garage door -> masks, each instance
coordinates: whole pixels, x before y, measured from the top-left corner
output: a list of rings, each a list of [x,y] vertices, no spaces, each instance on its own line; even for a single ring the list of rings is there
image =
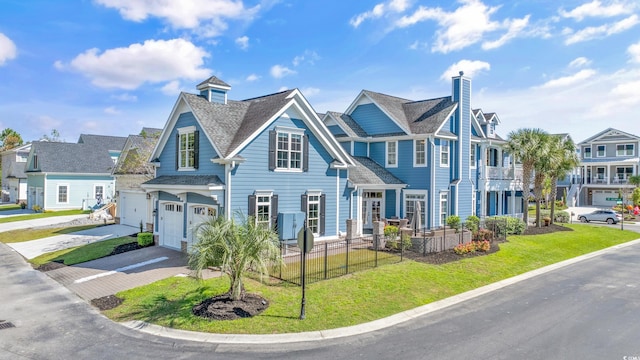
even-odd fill
[[[593,190],[592,197],[592,205],[596,206],[600,206],[609,207],[616,205],[616,201],[609,201],[605,199],[610,198],[617,198],[619,194],[615,191],[609,190]]]
[[[141,221],[146,228],[147,204],[146,194],[137,192],[121,192],[119,204],[118,203],[119,211],[120,223],[126,225],[139,227]]]
[[[159,228],[160,230],[160,245],[176,249],[181,249],[181,242],[183,238],[183,205],[180,203],[163,202],[160,206]]]
[[[194,205],[189,207],[188,223],[187,236],[188,250],[191,246],[197,239],[195,235],[195,231],[198,225],[203,222],[208,220],[208,219],[217,217],[217,207],[208,206],[206,205]]]

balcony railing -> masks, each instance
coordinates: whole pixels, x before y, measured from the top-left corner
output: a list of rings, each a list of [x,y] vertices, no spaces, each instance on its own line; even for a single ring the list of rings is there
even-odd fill
[[[589,179],[589,178],[586,179],[588,184],[602,184],[625,185],[629,184],[629,182],[628,178],[615,176],[610,178],[604,177],[600,177],[596,176]]]
[[[518,167],[516,169],[509,167],[510,168],[502,167],[498,167],[486,166],[485,168],[486,174],[485,178],[491,180],[522,180],[522,169]]]

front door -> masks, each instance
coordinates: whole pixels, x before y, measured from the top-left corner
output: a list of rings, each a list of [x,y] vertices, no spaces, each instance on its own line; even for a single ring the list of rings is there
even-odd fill
[[[362,219],[363,229],[373,229],[373,221],[380,221],[383,216],[382,208],[383,198],[383,193],[380,191],[364,191],[362,195]]]

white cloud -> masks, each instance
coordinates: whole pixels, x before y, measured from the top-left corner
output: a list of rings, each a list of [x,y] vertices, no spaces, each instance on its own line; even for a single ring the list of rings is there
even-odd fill
[[[301,55],[295,56],[291,63],[295,66],[299,66],[301,63],[306,62],[311,65],[314,65],[316,61],[320,59],[320,57],[315,51],[309,50],[305,50],[305,52]]]
[[[483,61],[462,60],[458,62],[453,64],[441,75],[440,79],[447,81],[450,81],[453,76],[458,76],[460,71],[463,71],[465,76],[473,78],[481,72],[490,70],[490,64]]]
[[[104,111],[106,114],[113,115],[117,115],[121,113],[115,106],[112,106],[105,108]]]
[[[320,93],[320,89],[312,87],[308,87],[300,90],[303,95],[308,98],[312,97]]]
[[[282,78],[286,76],[296,74],[296,71],[290,69],[284,66],[279,65],[275,65],[271,67],[270,72],[271,76],[275,78]]]
[[[634,14],[620,21],[603,25],[596,27],[587,27],[578,31],[569,33],[565,43],[567,45],[592,40],[598,38],[602,38],[628,30],[636,25],[640,22],[638,15]],[[565,30],[565,33],[570,32]]]
[[[256,74],[249,74],[251,75],[247,76],[246,81],[251,82],[253,82],[259,80],[260,78],[261,77]]]
[[[590,17],[613,17],[615,16],[629,14],[633,12],[633,5],[622,1],[614,1],[607,5],[603,5],[601,1],[596,0],[581,5],[570,11],[566,11],[560,8],[559,13],[562,17],[575,19],[577,21],[581,21],[585,18]]]
[[[628,47],[627,51],[631,56],[631,61],[633,62],[640,63],[640,42],[633,44]]]
[[[126,102],[136,102],[138,99],[136,95],[132,95],[127,93],[121,93],[123,94],[115,95],[111,95],[111,98],[115,100]]]
[[[166,95],[173,96],[178,94],[182,91],[182,87],[180,82],[177,80],[173,80],[166,84],[161,88],[161,91]]]
[[[569,67],[572,68],[578,68],[590,65],[592,61],[585,57],[578,57],[569,63]]]
[[[573,75],[562,77],[549,81],[538,87],[544,89],[565,87],[577,84],[582,82],[590,78],[596,74],[596,71],[591,69],[583,69]]]
[[[253,20],[262,7],[258,5],[246,9],[242,1],[226,0],[183,0],[179,1],[167,0],[140,0],[136,1],[126,0],[96,0],[97,3],[109,8],[117,9],[123,18],[140,23],[150,17],[156,17],[168,22],[175,29],[198,29],[198,34],[211,37],[220,35],[227,27],[226,20]]]
[[[135,89],[145,83],[162,83],[184,78],[194,80],[203,79],[209,76],[210,70],[203,68],[204,58],[209,56],[205,50],[183,39],[174,39],[172,40],[148,40],[141,44],[137,43],[125,48],[116,48],[107,50],[102,53],[96,48],[88,50],[77,56],[69,63],[68,67],[88,77],[95,86],[107,88]]]
[[[246,36],[241,36],[243,37],[236,38],[235,43],[243,50],[247,50],[249,46],[249,38]]]
[[[489,7],[479,0],[458,0],[462,5],[452,12],[448,12],[439,7],[435,8],[420,6],[413,14],[403,16],[395,22],[395,26],[402,28],[412,26],[420,22],[430,20],[438,22],[439,28],[436,32],[436,40],[431,51],[445,53],[462,49],[476,43],[481,42],[486,34],[497,31],[506,29],[506,33],[497,40],[484,42],[483,48],[490,49],[500,47],[523,31],[528,24],[529,14],[521,19],[506,19],[501,22],[491,20],[491,16],[498,12],[499,6]]]
[[[361,13],[351,18],[349,22],[351,26],[355,28],[359,27],[365,20],[379,18],[390,12],[395,13],[402,13],[411,6],[410,1],[406,0],[392,0],[385,3],[380,3],[374,6],[372,10]]]
[[[282,86],[278,89],[278,93],[279,92],[285,91],[289,89],[287,86]]]
[[[3,66],[6,62],[6,61],[14,59],[17,55],[17,50],[16,46],[12,40],[2,33],[0,33],[0,66]]]

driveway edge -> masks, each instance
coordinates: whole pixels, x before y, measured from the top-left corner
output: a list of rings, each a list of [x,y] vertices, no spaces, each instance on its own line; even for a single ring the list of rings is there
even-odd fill
[[[441,300],[380,319],[365,323],[341,328],[297,333],[252,335],[246,334],[220,334],[206,333],[175,329],[139,321],[131,321],[118,323],[128,328],[152,335],[175,339],[224,344],[264,344],[293,343],[324,340],[358,335],[379,330],[399,324],[463,302],[543,274],[583,261],[609,253],[616,250],[640,244],[640,238],[553,264],[487,285]]]

